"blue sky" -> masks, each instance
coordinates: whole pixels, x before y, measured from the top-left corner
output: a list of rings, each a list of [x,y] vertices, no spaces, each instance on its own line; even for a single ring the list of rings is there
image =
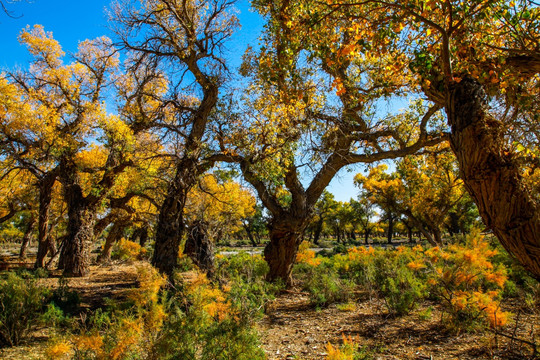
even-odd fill
[[[106,9],[110,6],[111,0],[92,0],[88,1],[64,0],[23,0],[11,3],[7,0],[3,2],[16,18],[11,18],[0,11],[0,69],[12,69],[16,67],[26,68],[30,58],[25,47],[19,44],[17,39],[21,30],[28,25],[40,24],[44,26],[45,30],[53,33],[54,38],[58,40],[66,53],[75,52],[80,41],[105,35],[111,36],[107,23]],[[233,64],[239,64],[241,56],[248,45],[257,46],[258,42],[258,37],[262,29],[263,21],[257,14],[249,10],[249,0],[239,0],[237,6],[242,27],[234,36],[228,47]],[[356,167],[357,171],[348,172],[343,168],[331,183],[328,190],[335,195],[336,200],[348,201],[351,197],[355,198],[358,191],[353,185],[353,178],[360,167]]]

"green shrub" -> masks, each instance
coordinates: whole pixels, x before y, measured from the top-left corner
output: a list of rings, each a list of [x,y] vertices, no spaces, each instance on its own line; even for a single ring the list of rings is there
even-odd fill
[[[50,327],[58,327],[67,323],[67,319],[64,315],[64,312],[58,307],[53,303],[47,304],[46,310],[41,317],[41,322]]]
[[[32,278],[24,278],[10,272],[5,280],[0,280],[0,346],[11,346],[18,345],[25,336],[31,327],[40,317],[47,291],[44,287],[38,285],[36,279]]]
[[[54,304],[65,313],[71,315],[75,314],[79,309],[80,301],[80,297],[78,293],[69,287],[69,280],[61,276],[58,281],[59,286],[52,293],[50,300]]]
[[[268,272],[268,265],[260,255],[254,255],[244,252],[226,257],[218,256],[217,278],[231,303],[232,307],[237,311],[239,321],[247,325],[252,323],[263,314],[267,304],[274,299],[276,294],[283,289],[283,285],[279,283],[270,283],[265,280],[266,275]]]
[[[238,277],[238,276],[247,281],[251,281],[257,278],[264,278],[269,270],[268,266],[261,255],[255,255],[245,252],[240,252],[226,257],[221,255],[216,255],[217,265],[216,277],[219,279],[228,279]]]
[[[374,292],[375,286],[375,273],[376,275],[375,259],[380,256],[384,256],[385,250],[376,250],[372,247],[366,248],[361,246],[359,247],[350,248],[346,254],[338,254],[331,259],[333,266],[341,277],[352,280],[356,284],[360,286],[364,290],[371,294]]]
[[[182,309],[175,307],[167,322],[161,335],[154,347],[154,352],[159,359],[227,360],[234,359],[254,360],[266,358],[264,351],[260,347],[256,331],[250,327],[242,326],[233,319],[229,319],[217,322],[207,318],[205,313]]]
[[[337,273],[333,268],[326,265],[312,266],[304,264],[297,267],[297,272],[303,272],[310,275],[304,277],[303,289],[309,292],[311,304],[318,307],[324,307],[337,302],[344,302],[349,301],[352,297],[354,285],[349,279],[341,279]]]
[[[399,248],[395,251],[387,251],[385,256],[378,256],[375,260],[376,275],[375,278],[375,286],[384,299],[389,312],[399,315],[407,314],[416,308],[420,301],[424,299],[427,294],[427,286],[425,280],[420,277],[417,271],[413,270],[410,265],[413,261],[413,252],[409,249]]]
[[[236,273],[236,280],[229,285],[219,287],[211,282],[202,274],[192,281],[184,284],[178,288],[176,293],[172,295],[167,320],[159,337],[153,347],[153,351],[158,359],[192,359],[196,360],[243,359],[265,359],[265,353],[260,347],[257,333],[253,326],[253,320],[248,320],[246,315],[255,311],[256,302],[261,300],[254,300],[256,294],[266,294],[266,289],[260,284],[242,280],[240,274]],[[241,285],[253,284],[246,288]]]

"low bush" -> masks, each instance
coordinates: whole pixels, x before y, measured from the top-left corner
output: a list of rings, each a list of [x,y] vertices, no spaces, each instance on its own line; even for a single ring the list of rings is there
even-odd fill
[[[504,326],[508,321],[510,314],[501,310],[500,301],[507,280],[506,269],[502,264],[495,264],[491,261],[499,252],[490,247],[488,243],[478,231],[473,231],[465,240],[464,244],[454,244],[442,249],[435,247],[424,252],[426,259],[425,263],[429,267],[430,275],[428,281],[431,293],[440,303],[444,312],[447,316],[444,322],[451,330],[460,331],[473,331],[488,326],[496,328]]]
[[[369,360],[374,358],[375,354],[374,349],[364,346],[360,347],[351,337],[343,336],[342,344],[338,347],[328,343],[326,347],[327,353],[326,360]]]
[[[68,278],[60,277],[58,281],[58,287],[52,291],[52,294],[49,300],[53,305],[64,313],[71,315],[75,314],[79,309],[81,299],[77,292],[70,288]]]
[[[30,276],[24,278],[14,273],[10,272],[5,279],[0,280],[0,347],[19,345],[31,328],[39,319],[44,308],[44,304],[47,294],[47,289],[39,285],[36,279]]]
[[[352,280],[352,281],[373,296],[375,289],[375,276],[376,272],[375,263],[375,259],[380,256],[379,253],[382,250],[376,250],[372,247],[356,247],[348,249],[347,253],[335,255],[332,259],[333,266],[341,277]]]
[[[318,307],[324,307],[337,302],[345,302],[351,299],[354,289],[354,283],[348,279],[341,279],[333,264],[334,258],[327,259],[320,256],[316,256],[315,252],[309,249],[309,243],[305,242],[301,244],[297,257],[297,262],[293,269],[293,274],[299,279],[302,284],[302,288],[309,293],[311,304]]]
[[[353,297],[354,285],[349,279],[341,279],[333,268],[324,267],[326,268],[318,267],[317,271],[314,271],[312,275],[304,282],[303,289],[309,292],[311,304],[318,307],[324,307],[336,302],[347,302]]]
[[[272,294],[271,285],[264,282],[264,275],[260,268],[259,259],[255,259],[243,269],[237,266],[237,260],[233,259],[234,276],[212,283],[203,273],[196,273],[196,277],[190,280],[180,281],[167,291],[164,290],[165,280],[157,271],[148,264],[138,268],[138,287],[130,290],[124,302],[112,301],[106,309],[99,309],[89,315],[66,335],[58,335],[50,343],[46,353],[49,359],[61,359],[68,357],[79,360],[94,359],[192,359],[196,360],[217,359],[264,359],[265,355],[259,344],[258,336],[253,325],[258,313],[262,313],[265,302]]]
[[[427,295],[427,283],[417,271],[425,267],[418,258],[416,249],[412,249],[399,247],[395,250],[386,251],[386,256],[377,256],[375,260],[375,287],[385,300],[385,304],[390,312],[397,315],[402,315],[407,314],[414,310],[418,305]]]
[[[62,359],[69,355],[73,359],[81,360],[100,359],[135,359],[152,356],[153,352],[152,347],[163,326],[163,324],[167,317],[163,298],[160,294],[166,280],[153,268],[148,264],[137,268],[137,279],[139,287],[129,290],[126,303],[116,303],[108,308],[97,310],[75,325],[71,332],[63,331],[61,336],[57,336],[50,342],[46,352],[49,359]]]
[[[221,287],[226,293],[231,302],[232,307],[236,310],[239,321],[246,325],[250,325],[264,314],[267,304],[274,299],[276,294],[283,289],[283,285],[279,283],[270,283],[265,280],[266,275],[269,269],[267,264],[264,260],[261,255],[252,255],[241,251],[240,253],[226,257],[218,257],[218,262],[217,279],[221,283]]]
[[[199,360],[254,359],[265,359],[264,351],[260,348],[257,334],[250,322],[245,320],[230,295],[231,289],[227,288],[221,289],[209,281],[204,274],[199,274],[196,279],[184,285],[172,298],[171,303],[170,317],[164,326],[164,330],[153,348],[159,359],[195,359]]]
[[[135,242],[121,238],[114,246],[111,256],[113,259],[126,261],[133,260],[139,260],[144,259],[147,255],[146,249],[139,244]]]

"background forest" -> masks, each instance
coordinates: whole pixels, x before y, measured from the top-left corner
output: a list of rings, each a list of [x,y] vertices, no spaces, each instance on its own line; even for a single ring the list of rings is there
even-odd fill
[[[20,31],[19,41],[32,57],[28,66],[1,69],[0,82],[0,344],[6,356],[60,359],[206,359],[317,358],[340,359],[402,358],[421,359],[444,354],[458,358],[538,358],[540,322],[540,234],[538,118],[540,11],[535,1],[446,1],[252,0],[250,7],[265,25],[255,44],[247,44],[240,63],[227,47],[242,24],[234,0],[118,0],[108,6],[106,36],[80,41],[76,52],[65,54],[61,44],[42,25],[30,25]],[[333,338],[297,336],[307,350],[273,343],[275,338],[312,330],[315,324],[294,324],[283,319],[287,304],[307,306],[311,318],[342,319],[347,313],[369,315],[369,319],[351,321],[349,330],[333,330]],[[356,171],[349,201],[337,201],[327,186],[346,170]],[[379,339],[365,332],[371,322],[383,326],[390,321],[409,337],[400,342],[387,332]],[[8,22],[13,3],[0,1]],[[30,344],[31,352],[21,351],[21,344]],[[478,337],[459,340],[464,332]]]

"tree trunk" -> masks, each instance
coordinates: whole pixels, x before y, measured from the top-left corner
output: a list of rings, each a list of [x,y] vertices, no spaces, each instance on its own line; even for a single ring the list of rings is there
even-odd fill
[[[39,181],[39,204],[38,227],[38,249],[36,259],[34,266],[36,268],[43,268],[45,265],[45,258],[51,246],[50,242],[55,240],[49,236],[49,225],[50,209],[52,198],[52,192],[53,186],[56,180],[56,176],[48,175]]]
[[[465,185],[478,207],[481,216],[486,225],[491,228],[505,249],[517,259],[536,279],[540,281],[540,216],[539,205],[526,185],[514,156],[505,146],[504,125],[490,116],[487,111],[487,97],[481,85],[474,79],[464,78],[461,82],[453,85],[446,109],[451,130],[451,145],[459,163],[460,173]]]
[[[317,223],[314,234],[314,237],[313,242],[318,245],[320,240],[320,236],[322,231],[324,219],[321,217]]]
[[[78,277],[86,276],[89,270],[90,258],[89,250],[93,239],[93,233],[96,216],[94,206],[86,201],[83,195],[82,189],[78,182],[77,176],[72,176],[65,179],[64,185],[65,199],[67,203],[68,211],[67,238],[66,238],[59,263],[59,268],[64,269],[64,275]]]
[[[96,260],[100,263],[109,263],[111,259],[111,253],[113,245],[120,239],[122,235],[125,228],[125,224],[121,222],[114,222],[106,238],[102,251]]]
[[[138,242],[141,247],[145,246],[148,239],[148,228],[146,223],[143,227],[142,227],[135,229],[132,235],[131,240],[134,242]]]
[[[340,232],[339,228],[337,228],[334,233],[335,233],[336,239],[337,242],[340,243],[341,243],[341,230]]]
[[[442,235],[440,229],[436,228],[434,228],[433,230],[432,228],[433,239],[436,244],[442,245]]]
[[[177,266],[178,260],[179,247],[184,233],[184,225],[183,212],[187,198],[187,194],[196,181],[196,170],[195,161],[183,160],[177,167],[175,178],[169,187],[167,195],[160,210],[158,221],[155,233],[155,245],[152,260],[152,265],[157,268],[160,272],[166,274],[172,279],[172,274]]]
[[[152,259],[153,266],[163,273],[171,276],[177,265],[179,248],[184,232],[184,226],[181,207],[183,209],[185,202],[185,196],[182,194],[169,195],[165,200],[160,211],[159,218],[156,230],[154,253]]]
[[[215,271],[214,252],[214,246],[208,235],[208,223],[201,221],[196,221],[187,229],[187,237],[184,249],[184,253],[191,258],[196,265],[202,270],[204,271],[211,277]]]
[[[254,237],[250,228],[249,224],[243,224],[243,226],[248,237],[248,238],[252,244],[253,247],[255,247],[258,245]]]
[[[295,262],[299,246],[302,240],[302,234],[306,224],[302,224],[301,221],[290,221],[290,219],[274,219],[269,226],[270,234],[270,241],[264,249],[264,257],[270,268],[267,277],[269,281],[281,280],[288,287],[292,285],[292,268]]]
[[[407,222],[408,221],[402,220],[402,222],[405,226],[407,229],[408,242],[411,243],[413,243],[413,230],[412,226]]]
[[[365,245],[368,245],[369,241],[370,230],[369,232],[366,228],[366,230],[364,230],[364,239]]]
[[[394,230],[394,219],[392,215],[389,215],[388,220],[387,238],[388,244],[391,244]]]
[[[461,231],[459,223],[459,216],[456,212],[452,211],[453,212],[449,212],[449,219],[448,230],[451,237],[455,237],[453,236]]]
[[[21,245],[19,257],[21,259],[25,259],[26,257],[27,248],[28,248],[31,238],[33,229],[36,222],[36,219],[34,215],[31,215],[30,219],[28,220],[27,227],[24,234]]]

